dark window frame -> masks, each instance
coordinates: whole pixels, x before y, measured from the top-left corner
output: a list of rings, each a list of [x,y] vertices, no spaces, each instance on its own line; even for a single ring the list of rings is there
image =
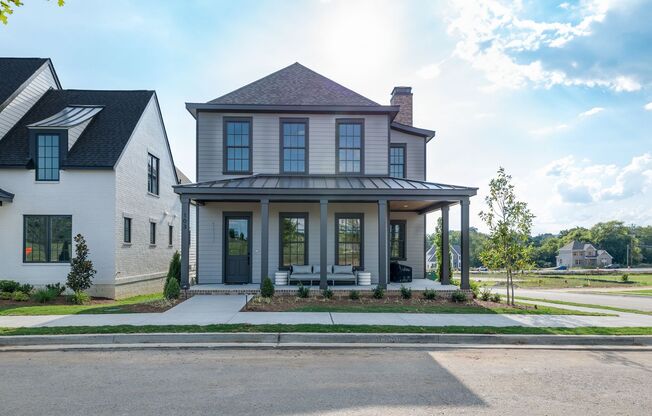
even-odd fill
[[[309,212],[280,212],[279,215],[279,221],[278,225],[279,229],[279,261],[278,266],[279,270],[288,270],[291,268],[288,266],[283,266],[283,241],[282,224],[284,219],[291,218],[303,218],[305,222],[304,252],[304,262],[306,265],[310,264],[309,259],[309,248],[308,250],[309,242]]]
[[[388,162],[389,166],[389,175],[392,176],[392,165],[397,165],[392,163],[392,156],[391,151],[393,148],[398,149],[403,149],[402,167],[403,165],[403,176],[398,178],[407,178],[407,143],[391,143],[390,146],[389,158]]]
[[[22,255],[22,262],[25,264],[70,264],[73,257],[72,249],[73,251],[72,215],[39,215],[37,214],[33,215],[23,215],[23,232]],[[28,218],[34,218],[37,217],[46,218],[46,244],[45,249],[46,257],[46,261],[31,261],[27,260],[26,250],[27,236],[27,222]],[[70,259],[67,261],[51,261],[50,257],[51,253],[52,233],[51,222],[52,218],[69,218],[71,225],[70,252]]]
[[[252,174],[253,172],[253,117],[223,117],[222,122],[222,146],[223,160],[222,173],[226,175],[231,174]],[[227,130],[229,122],[247,122],[249,125],[249,142],[248,146],[249,168],[248,170],[228,170],[228,149]],[[241,148],[244,146],[235,146]]]
[[[148,193],[154,195],[159,195],[160,187],[160,159],[151,153],[148,152],[147,167],[148,189]],[[156,169],[153,168],[153,163],[151,162],[156,162]]]
[[[407,220],[390,220],[390,260],[396,260],[403,261],[407,260],[407,253],[406,255],[407,245],[406,243],[407,239]],[[394,237],[393,232],[393,226],[398,224],[399,228],[398,242],[399,244],[399,256],[392,256],[392,246]]]
[[[35,132],[34,136],[35,144],[34,142],[35,150],[34,164],[35,168],[35,180],[38,182],[56,182],[60,181],[60,176],[61,166],[63,159],[62,154],[64,149],[62,149],[64,140],[62,140],[62,133],[55,131],[38,131],[40,132]],[[57,138],[57,169],[56,178],[52,179],[40,179],[39,176],[39,152],[40,148],[39,143],[39,138],[44,136],[51,136]],[[66,150],[67,152],[67,140],[66,143]]]
[[[128,217],[123,217],[123,243],[127,244],[131,244],[132,242],[132,218]]]
[[[168,224],[168,246],[171,247],[173,246],[174,238],[173,240],[174,232],[174,227],[172,224]]]
[[[152,247],[156,245],[156,222],[150,221],[149,234],[149,243]]]
[[[336,119],[335,134],[336,172],[339,175],[365,175],[365,118],[340,118]],[[360,124],[360,172],[354,172],[340,171],[340,159],[339,155],[340,147],[340,124]]]
[[[279,164],[281,173],[287,175],[306,175],[309,171],[309,118],[282,118],[279,119]],[[304,145],[304,171],[286,171],[285,166],[284,149],[285,151],[284,134],[284,123],[295,124],[304,124],[305,128]],[[296,147],[292,147],[292,149],[300,149]]]
[[[364,270],[364,243],[365,239],[364,224],[364,213],[335,213],[335,225],[334,229],[335,251],[334,262],[336,265],[340,265],[339,256],[339,247],[340,243],[339,238],[339,219],[360,219],[360,265],[352,267],[356,271]]]

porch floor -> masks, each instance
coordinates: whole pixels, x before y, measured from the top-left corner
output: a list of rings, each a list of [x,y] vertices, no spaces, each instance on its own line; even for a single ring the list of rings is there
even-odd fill
[[[257,294],[259,291],[259,283],[252,283],[250,284],[200,284],[191,286],[189,290],[190,294]],[[438,282],[427,279],[413,279],[413,282],[399,283],[389,283],[386,291],[399,291],[402,285],[416,291],[421,291],[428,289],[439,291],[453,291],[459,288],[454,285],[443,285]],[[328,285],[334,291],[348,291],[352,290],[365,291],[371,291],[377,286],[374,284],[368,286],[354,285]],[[295,292],[297,289],[297,285],[278,285],[274,287],[277,292],[284,293]],[[305,285],[312,291],[318,291],[320,290],[318,285],[309,286]]]

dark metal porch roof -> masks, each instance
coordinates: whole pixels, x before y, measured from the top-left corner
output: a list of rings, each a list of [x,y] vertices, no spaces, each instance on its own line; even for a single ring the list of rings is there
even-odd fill
[[[211,194],[232,195],[236,194],[313,195],[369,195],[399,196],[403,195],[422,196],[442,196],[446,195],[465,196],[473,196],[478,192],[476,188],[385,176],[346,176],[324,175],[293,175],[255,174],[255,175],[232,178],[175,186],[175,191],[179,194]]]
[[[3,202],[12,202],[13,200],[14,194],[8,192],[0,188],[0,204]]]

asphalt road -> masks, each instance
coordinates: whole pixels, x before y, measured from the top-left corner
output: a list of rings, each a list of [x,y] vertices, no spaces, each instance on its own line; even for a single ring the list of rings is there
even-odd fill
[[[652,379],[652,352],[520,350],[449,350],[431,352],[386,349],[382,350],[329,350],[281,351],[217,350],[0,353],[0,414],[5,415],[296,415],[497,415],[648,415],[652,404],[649,387]]]
[[[543,290],[515,289],[516,297],[526,297],[581,303],[632,309],[651,312],[652,310],[652,297],[644,297],[597,294],[591,291],[582,292],[581,289],[565,290]],[[492,289],[498,293],[504,294],[505,290],[501,289]]]

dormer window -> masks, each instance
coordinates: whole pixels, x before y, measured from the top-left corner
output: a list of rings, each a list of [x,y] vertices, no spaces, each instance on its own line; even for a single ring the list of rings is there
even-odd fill
[[[60,157],[60,134],[36,134],[36,181],[59,181]]]

